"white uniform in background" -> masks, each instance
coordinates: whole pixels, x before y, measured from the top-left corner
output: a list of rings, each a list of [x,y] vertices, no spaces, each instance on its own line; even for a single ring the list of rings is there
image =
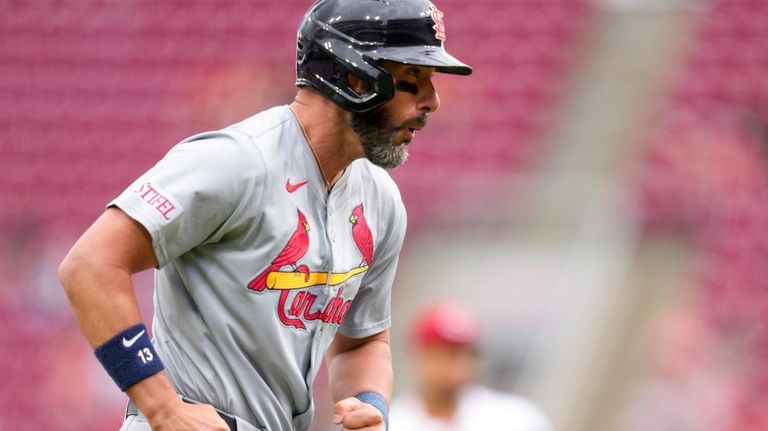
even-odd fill
[[[520,396],[497,391],[478,385],[474,385],[465,389],[460,396],[459,406],[453,419],[448,421],[430,416],[426,411],[420,399],[415,394],[405,394],[394,399],[390,411],[390,430],[395,431],[553,431],[553,429],[543,412],[532,402]]]

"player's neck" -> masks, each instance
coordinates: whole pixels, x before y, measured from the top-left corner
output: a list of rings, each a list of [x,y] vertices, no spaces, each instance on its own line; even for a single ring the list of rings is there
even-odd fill
[[[432,417],[438,418],[447,421],[452,419],[455,415],[458,409],[459,399],[458,393],[452,393],[441,391],[431,391],[423,390],[421,396],[426,412]]]
[[[328,99],[311,89],[301,89],[290,107],[297,117],[316,157],[321,173],[325,178],[327,187],[331,187],[335,184],[352,161],[363,156],[362,146],[359,139],[350,126],[350,114],[340,108]]]

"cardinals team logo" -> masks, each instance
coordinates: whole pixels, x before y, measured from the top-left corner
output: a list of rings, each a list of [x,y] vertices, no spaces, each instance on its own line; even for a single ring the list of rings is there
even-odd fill
[[[327,323],[341,323],[352,302],[342,296],[344,289],[340,288],[335,296],[322,308],[315,307],[316,295],[306,290],[308,287],[320,285],[332,286],[341,284],[353,277],[367,271],[373,260],[373,238],[364,216],[362,203],[354,208],[349,220],[352,225],[352,236],[362,260],[358,266],[344,273],[312,272],[307,265],[299,263],[310,248],[310,225],[302,211],[297,210],[298,218],[296,228],[282,249],[266,268],[248,283],[247,288],[256,292],[262,292],[266,289],[280,291],[277,313],[280,320],[284,325],[305,330],[307,321],[320,320]],[[298,291],[293,297],[289,304],[291,291]]]
[[[248,284],[249,289],[261,292],[268,286],[268,277],[274,272],[285,266],[290,266],[294,272],[302,273],[305,277],[305,281],[309,281],[310,273],[308,268],[305,264],[297,266],[297,262],[305,255],[309,247],[309,234],[310,226],[306,219],[305,215],[298,209],[298,224],[294,232],[282,250],[266,269]]]
[[[435,31],[435,36],[437,40],[445,41],[446,37],[444,19],[444,13],[439,10],[433,5],[432,5],[430,10],[432,19],[435,24],[433,28]]]
[[[364,216],[364,208],[362,203],[354,208],[350,217],[349,220],[352,225],[352,233],[353,239],[363,259],[360,266],[370,266],[372,262],[374,247],[372,234]]]

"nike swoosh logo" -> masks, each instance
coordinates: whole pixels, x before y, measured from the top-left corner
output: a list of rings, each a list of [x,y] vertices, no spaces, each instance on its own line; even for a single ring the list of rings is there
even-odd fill
[[[308,180],[294,184],[290,184],[290,179],[287,179],[286,184],[286,189],[289,193],[293,193],[294,192],[304,185],[308,183]]]
[[[133,337],[127,340],[124,336],[122,342],[125,348],[129,348],[144,334],[145,330],[143,330]]]

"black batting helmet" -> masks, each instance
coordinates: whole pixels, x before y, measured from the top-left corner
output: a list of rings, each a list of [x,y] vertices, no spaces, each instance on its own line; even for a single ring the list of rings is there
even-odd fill
[[[354,112],[365,112],[383,105],[394,96],[394,87],[391,75],[380,65],[379,60],[388,60],[405,64],[434,67],[439,72],[463,75],[472,74],[472,68],[450,55],[444,48],[445,30],[442,13],[429,0],[317,0],[307,12],[298,28],[297,43],[296,86],[312,86],[346,110]],[[371,90],[364,94],[358,94],[349,87],[348,73],[353,73],[369,84]]]

